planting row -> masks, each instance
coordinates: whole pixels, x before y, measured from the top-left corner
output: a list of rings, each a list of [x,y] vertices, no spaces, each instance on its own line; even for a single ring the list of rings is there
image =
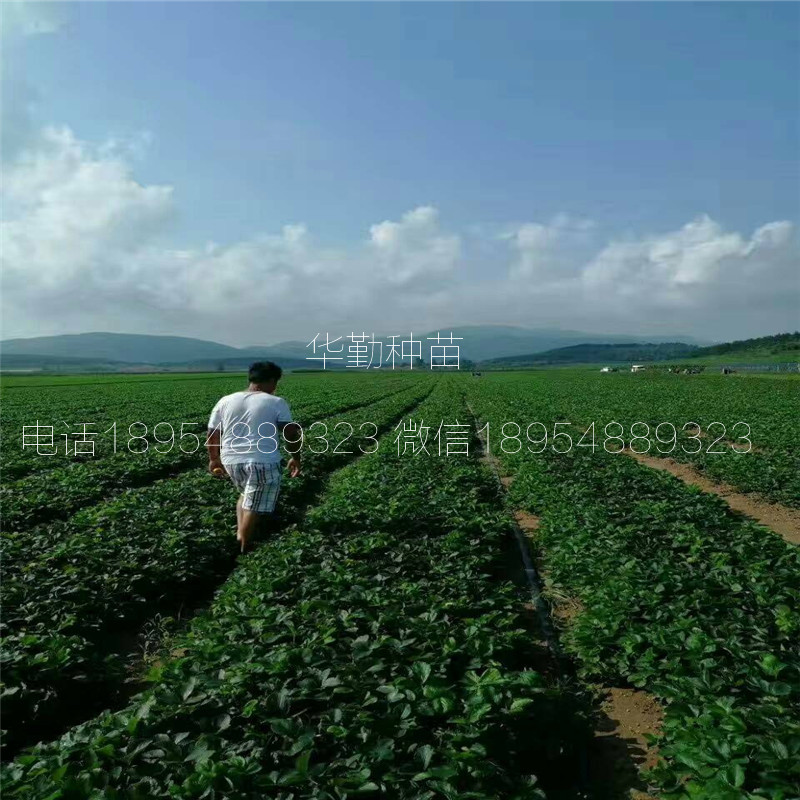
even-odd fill
[[[511,489],[512,502],[541,518],[535,537],[549,576],[558,591],[579,599],[583,609],[567,627],[566,643],[587,676],[613,686],[623,680],[646,689],[666,704],[666,717],[659,751],[664,761],[651,774],[663,798],[767,798],[781,800],[797,796],[800,770],[800,551],[777,535],[731,513],[723,501],[624,457],[575,449],[565,454],[500,454],[506,470],[515,476]],[[471,389],[471,402],[482,419],[500,422],[512,409],[483,386]],[[547,399],[519,393],[512,410],[554,415],[561,410]]]
[[[480,384],[501,396],[508,409],[501,422],[515,422],[521,426],[523,446],[539,449],[543,430],[537,425],[528,431],[533,444],[526,439],[526,427],[531,423],[548,423],[552,434],[552,421],[571,422],[573,426],[560,428],[579,442],[583,431],[594,421],[598,448],[603,449],[604,430],[609,423],[620,423],[608,429],[611,434],[623,433],[623,439],[628,447],[634,435],[638,437],[633,446],[654,456],[672,458],[692,465],[715,480],[727,482],[743,491],[757,492],[776,502],[800,508],[800,429],[796,414],[800,383],[796,376],[773,377],[756,375],[727,377],[719,375],[680,376],[667,373],[605,374],[583,370],[545,370],[525,373],[485,373]],[[556,443],[557,450],[565,448],[566,438]]]
[[[90,424],[86,431],[98,434],[95,459],[104,457],[112,448],[110,434],[103,434],[116,421],[121,434],[132,423],[146,418],[153,423],[175,419],[178,410],[190,421],[222,395],[240,388],[245,377],[207,376],[205,380],[152,380],[140,377],[113,383],[74,384],[64,378],[53,378],[53,384],[16,385],[20,379],[10,378],[4,380],[1,393],[3,406],[0,457],[7,478],[16,478],[65,466],[90,457],[66,453],[64,434],[72,434],[84,423]],[[53,426],[53,447],[49,447],[49,431],[41,429],[40,453],[57,451],[55,455],[38,455],[35,447],[23,446],[23,426],[35,426],[38,420],[39,426]],[[26,443],[35,444],[35,440],[28,436]],[[28,427],[25,434],[36,433]]]
[[[210,408],[224,394],[243,389],[247,377],[207,375],[202,378],[180,378],[153,380],[151,376],[119,383],[99,383],[95,385],[60,383],[35,389],[4,384],[0,394],[3,404],[0,458],[7,479],[20,480],[28,475],[37,476],[59,469],[65,471],[54,475],[69,477],[71,467],[99,466],[98,475],[113,460],[135,456],[147,446],[145,457],[160,458],[157,450],[177,456],[197,446],[192,434],[202,435]],[[329,416],[331,411],[352,408],[408,386],[410,375],[384,374],[374,377],[348,373],[328,376],[290,375],[281,380],[279,392],[291,403],[302,402],[309,420]],[[75,443],[82,435],[83,423],[88,423],[86,440],[94,440],[93,455],[89,444]],[[39,454],[36,447],[37,421],[39,425]],[[147,425],[146,437],[142,424]]]
[[[61,797],[156,798],[340,798],[383,795],[398,798],[541,798],[550,786],[561,787],[576,775],[576,752],[589,732],[581,698],[529,668],[531,635],[521,615],[518,591],[499,574],[499,558],[509,538],[508,520],[501,511],[491,479],[472,456],[396,456],[391,439],[376,453],[334,475],[323,501],[293,535],[274,538],[241,563],[215,599],[209,612],[198,616],[173,650],[184,654],[153,671],[153,686],[121,712],[107,713],[51,743],[26,753],[4,768],[4,790],[9,798]],[[442,386],[413,414],[429,420],[464,410]]]
[[[119,686],[123,664],[113,656],[115,639],[123,631],[133,631],[152,614],[175,607],[216,583],[229,571],[235,556],[233,496],[229,483],[212,479],[201,468],[121,495],[117,499],[80,512],[70,519],[6,536],[3,584],[3,726],[12,732],[7,742],[13,745],[44,733],[72,712],[65,708],[81,685],[104,686],[99,695]],[[301,477],[286,481],[279,506],[286,524],[295,519],[327,475],[353,457],[330,452],[322,454],[307,453]],[[425,380],[372,405],[335,417],[337,421],[357,424],[366,416],[384,431],[428,393],[433,384]]]
[[[118,450],[115,454],[109,441],[103,453],[98,441],[98,457],[63,466],[64,458],[53,459],[38,455],[40,471],[0,487],[0,499],[3,505],[3,531],[23,530],[45,520],[63,518],[122,489],[145,485],[157,479],[189,468],[203,457],[205,432],[209,412],[220,395],[219,381],[187,397],[176,392],[188,389],[183,381],[174,385],[158,384],[167,393],[160,401],[171,405],[169,412],[162,410],[163,417],[157,416],[157,410],[147,406],[143,397],[133,406],[110,406],[102,412],[120,421]],[[310,383],[301,379],[288,383],[286,392],[281,391],[289,403],[294,405],[297,419],[306,424],[364,405],[396,392],[407,390],[418,378],[401,379],[380,378],[369,384],[357,379]],[[127,428],[131,421],[150,420],[148,437],[133,441],[128,450]],[[224,391],[242,388],[240,378],[235,385],[229,384]],[[143,434],[143,428],[136,426],[135,435]],[[21,427],[14,435],[21,443]],[[50,464],[63,465],[41,469]],[[154,434],[161,439],[161,444],[153,438]],[[4,421],[4,429],[11,427]],[[153,423],[160,423],[156,431]]]

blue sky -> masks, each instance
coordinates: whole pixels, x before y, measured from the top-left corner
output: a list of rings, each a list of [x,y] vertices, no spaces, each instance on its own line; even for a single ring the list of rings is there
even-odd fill
[[[112,139],[140,143],[124,156],[131,175],[142,186],[172,186],[170,223],[147,229],[149,247],[198,250],[209,240],[228,248],[297,223],[307,226],[319,259],[345,258],[369,238],[370,227],[386,221],[402,225],[403,215],[421,207],[437,209],[427,238],[458,237],[456,279],[481,282],[498,269],[497,236],[522,249],[526,224],[548,228],[592,228],[590,240],[574,239],[547,257],[547,264],[565,264],[563,279],[572,279],[619,239],[649,241],[676,234],[704,215],[716,225],[708,237],[741,236],[740,258],[760,226],[799,221],[798,181],[800,6],[788,3],[296,3],[149,3],[75,3],[39,11],[58,19],[51,34],[16,37],[8,51],[6,72],[36,92],[28,127],[67,126],[90,161],[104,158],[91,150]],[[449,323],[483,321],[531,323],[519,308],[511,319],[500,319],[502,299],[485,319],[473,307],[428,306],[416,322],[445,312]],[[736,334],[737,325],[731,320],[698,325],[688,333]],[[754,308],[753,332],[766,326],[770,313]],[[188,332],[189,307],[172,309],[181,319],[177,332]],[[563,327],[576,327],[581,315],[576,307],[563,319]],[[624,328],[653,321],[650,314],[621,321]],[[697,308],[678,323],[696,324]],[[778,272],[789,274],[784,253]],[[553,241],[546,230],[535,242]],[[328,320],[320,305],[320,325]],[[71,331],[80,321],[64,321]]]

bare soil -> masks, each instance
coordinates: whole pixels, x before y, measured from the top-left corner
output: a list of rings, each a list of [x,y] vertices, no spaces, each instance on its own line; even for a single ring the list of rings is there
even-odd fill
[[[596,731],[594,746],[590,755],[590,768],[593,778],[602,788],[607,796],[617,798],[630,797],[636,800],[653,797],[640,777],[640,770],[654,766],[658,758],[657,748],[649,744],[646,738],[646,734],[657,735],[661,730],[664,713],[662,707],[652,695],[638,689],[627,687],[615,687],[609,689],[601,706],[600,723]]]
[[[556,595],[551,592],[547,592],[547,599],[551,609],[552,616],[558,621],[561,626],[567,626],[580,614],[584,611],[584,605],[576,598]]]
[[[530,536],[539,528],[539,518],[531,513],[521,510],[515,510],[514,515],[518,525],[525,534]]]

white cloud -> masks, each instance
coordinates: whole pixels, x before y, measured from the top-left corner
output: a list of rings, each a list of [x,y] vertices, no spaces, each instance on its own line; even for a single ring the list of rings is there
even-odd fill
[[[772,247],[779,248],[787,244],[791,238],[793,227],[792,223],[788,221],[779,221],[766,224],[756,230],[748,247],[746,255],[750,255],[757,247]]]
[[[636,240],[610,243],[587,266],[583,274],[584,283],[593,290],[623,297],[639,297],[652,303],[679,305],[692,303],[712,292],[729,290],[733,285],[741,289],[742,278],[757,278],[761,281],[775,281],[775,289],[780,292],[788,288],[784,279],[791,277],[784,268],[790,244],[792,225],[787,221],[769,223],[757,229],[748,241],[738,232],[725,232],[720,225],[707,216],[701,216],[676,231]]]
[[[572,218],[562,213],[557,215],[548,223],[527,222],[518,226],[503,235],[517,252],[517,257],[510,266],[509,275],[512,280],[519,281],[554,279],[562,280],[571,276],[572,271],[579,262],[580,247],[588,241],[588,235],[595,225],[589,220]]]
[[[66,18],[64,4],[60,3],[23,2],[22,0],[4,0],[2,16],[2,32],[3,38],[18,36],[34,36],[58,33],[66,25]]]
[[[610,242],[591,222],[559,214],[549,220],[514,224],[499,238],[492,226],[478,227],[467,237],[443,229],[436,207],[422,206],[370,226],[362,240],[336,250],[318,244],[304,224],[294,224],[226,246],[209,243],[176,250],[160,243],[177,208],[173,187],[137,183],[132,164],[146,146],[147,138],[89,146],[67,129],[48,128],[5,169],[2,239],[4,336],[105,329],[194,335],[239,344],[256,344],[329,330],[337,335],[359,329],[381,333],[429,329],[461,322],[498,322],[569,327],[609,332],[676,332],[717,335],[758,333],[796,327],[798,283],[796,238],[789,221],[768,222],[749,236],[727,230],[704,215],[675,231]]]
[[[126,258],[162,229],[174,212],[172,188],[167,186],[142,186],[134,180],[129,165],[119,157],[98,153],[77,140],[70,130],[49,128],[44,131],[35,148],[24,151],[17,161],[4,172],[4,211],[11,217],[1,223],[5,280],[12,284],[52,290],[73,282],[117,282],[127,262]]]
[[[422,280],[428,286],[454,274],[457,267],[461,249],[459,236],[444,234],[439,230],[437,209],[429,206],[421,206],[404,214],[400,222],[385,221],[370,227],[371,255],[381,276],[392,285],[407,286],[416,281],[417,287]]]

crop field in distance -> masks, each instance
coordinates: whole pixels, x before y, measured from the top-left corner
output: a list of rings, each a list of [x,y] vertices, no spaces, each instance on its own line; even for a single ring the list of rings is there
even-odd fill
[[[2,787],[7,799],[272,798],[282,800],[386,797],[423,799],[660,798],[667,800],[796,800],[800,793],[800,375],[638,373],[568,369],[486,372],[289,373],[278,386],[304,430],[302,474],[284,481],[272,529],[251,555],[237,554],[233,487],[208,475],[204,439],[209,412],[219,397],[245,387],[245,375],[202,374],[11,377],[3,380],[0,461],[2,468]]]

